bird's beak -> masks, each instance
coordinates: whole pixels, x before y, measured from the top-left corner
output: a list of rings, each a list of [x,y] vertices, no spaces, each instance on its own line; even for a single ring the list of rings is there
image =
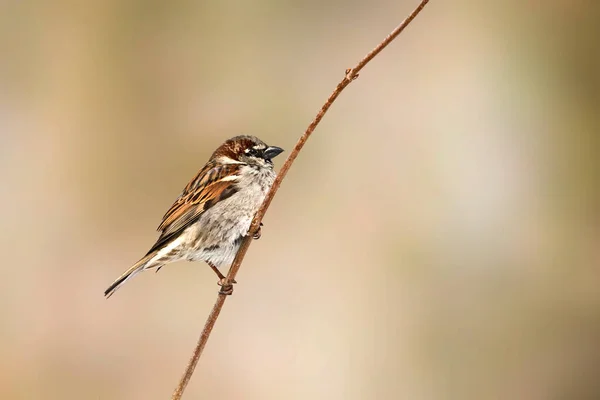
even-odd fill
[[[282,148],[274,146],[269,146],[269,147],[265,149],[263,153],[263,157],[268,160],[269,160],[275,157],[284,151]]]

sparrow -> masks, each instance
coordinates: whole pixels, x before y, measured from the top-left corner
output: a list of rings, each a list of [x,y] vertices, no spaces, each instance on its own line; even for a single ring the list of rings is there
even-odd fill
[[[272,159],[284,151],[281,147],[267,145],[255,136],[242,135],[231,138],[216,149],[206,164],[186,186],[174,203],[164,215],[158,229],[160,236],[147,254],[115,280],[103,294],[108,298],[126,282],[140,272],[153,269],[157,271],[165,265],[182,260],[193,261],[205,261],[217,275],[221,286],[226,282],[225,277],[218,269],[223,266],[230,266],[244,238],[247,234],[254,216],[275,179]],[[230,284],[228,288],[222,287],[221,293],[231,294],[232,290]]]

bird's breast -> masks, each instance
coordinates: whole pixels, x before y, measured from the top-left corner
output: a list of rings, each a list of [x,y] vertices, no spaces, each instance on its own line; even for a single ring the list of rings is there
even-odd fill
[[[244,167],[240,178],[236,184],[237,192],[228,198],[216,204],[203,213],[198,222],[199,235],[203,237],[202,246],[228,245],[235,246],[236,241],[239,247],[239,238],[246,235],[255,214],[265,198],[267,192],[272,185],[276,175],[272,170],[263,169],[258,171],[251,167]]]

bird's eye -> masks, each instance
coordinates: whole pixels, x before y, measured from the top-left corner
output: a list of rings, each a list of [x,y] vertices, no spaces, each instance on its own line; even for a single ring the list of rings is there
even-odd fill
[[[258,154],[258,153],[257,149],[253,148],[249,148],[248,150],[248,154],[251,156],[257,156]]]

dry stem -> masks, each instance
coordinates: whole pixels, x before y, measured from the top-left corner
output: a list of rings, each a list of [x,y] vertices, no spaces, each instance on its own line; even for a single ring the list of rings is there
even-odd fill
[[[378,54],[402,32],[422,10],[429,0],[422,0],[412,13],[399,25],[378,45],[370,52],[353,68],[346,70],[345,76],[332,93],[298,141],[283,165],[274,183],[254,218],[250,228],[249,233],[243,241],[232,265],[229,270],[226,283],[230,283],[234,281],[254,235],[258,231],[260,223],[270,205],[273,198],[295,159],[314,130],[337,97],[351,82],[357,78],[360,70]],[[216,321],[224,304],[227,295],[220,292],[208,318],[185,372],[172,396],[172,400],[180,400],[185,389],[191,377]]]

